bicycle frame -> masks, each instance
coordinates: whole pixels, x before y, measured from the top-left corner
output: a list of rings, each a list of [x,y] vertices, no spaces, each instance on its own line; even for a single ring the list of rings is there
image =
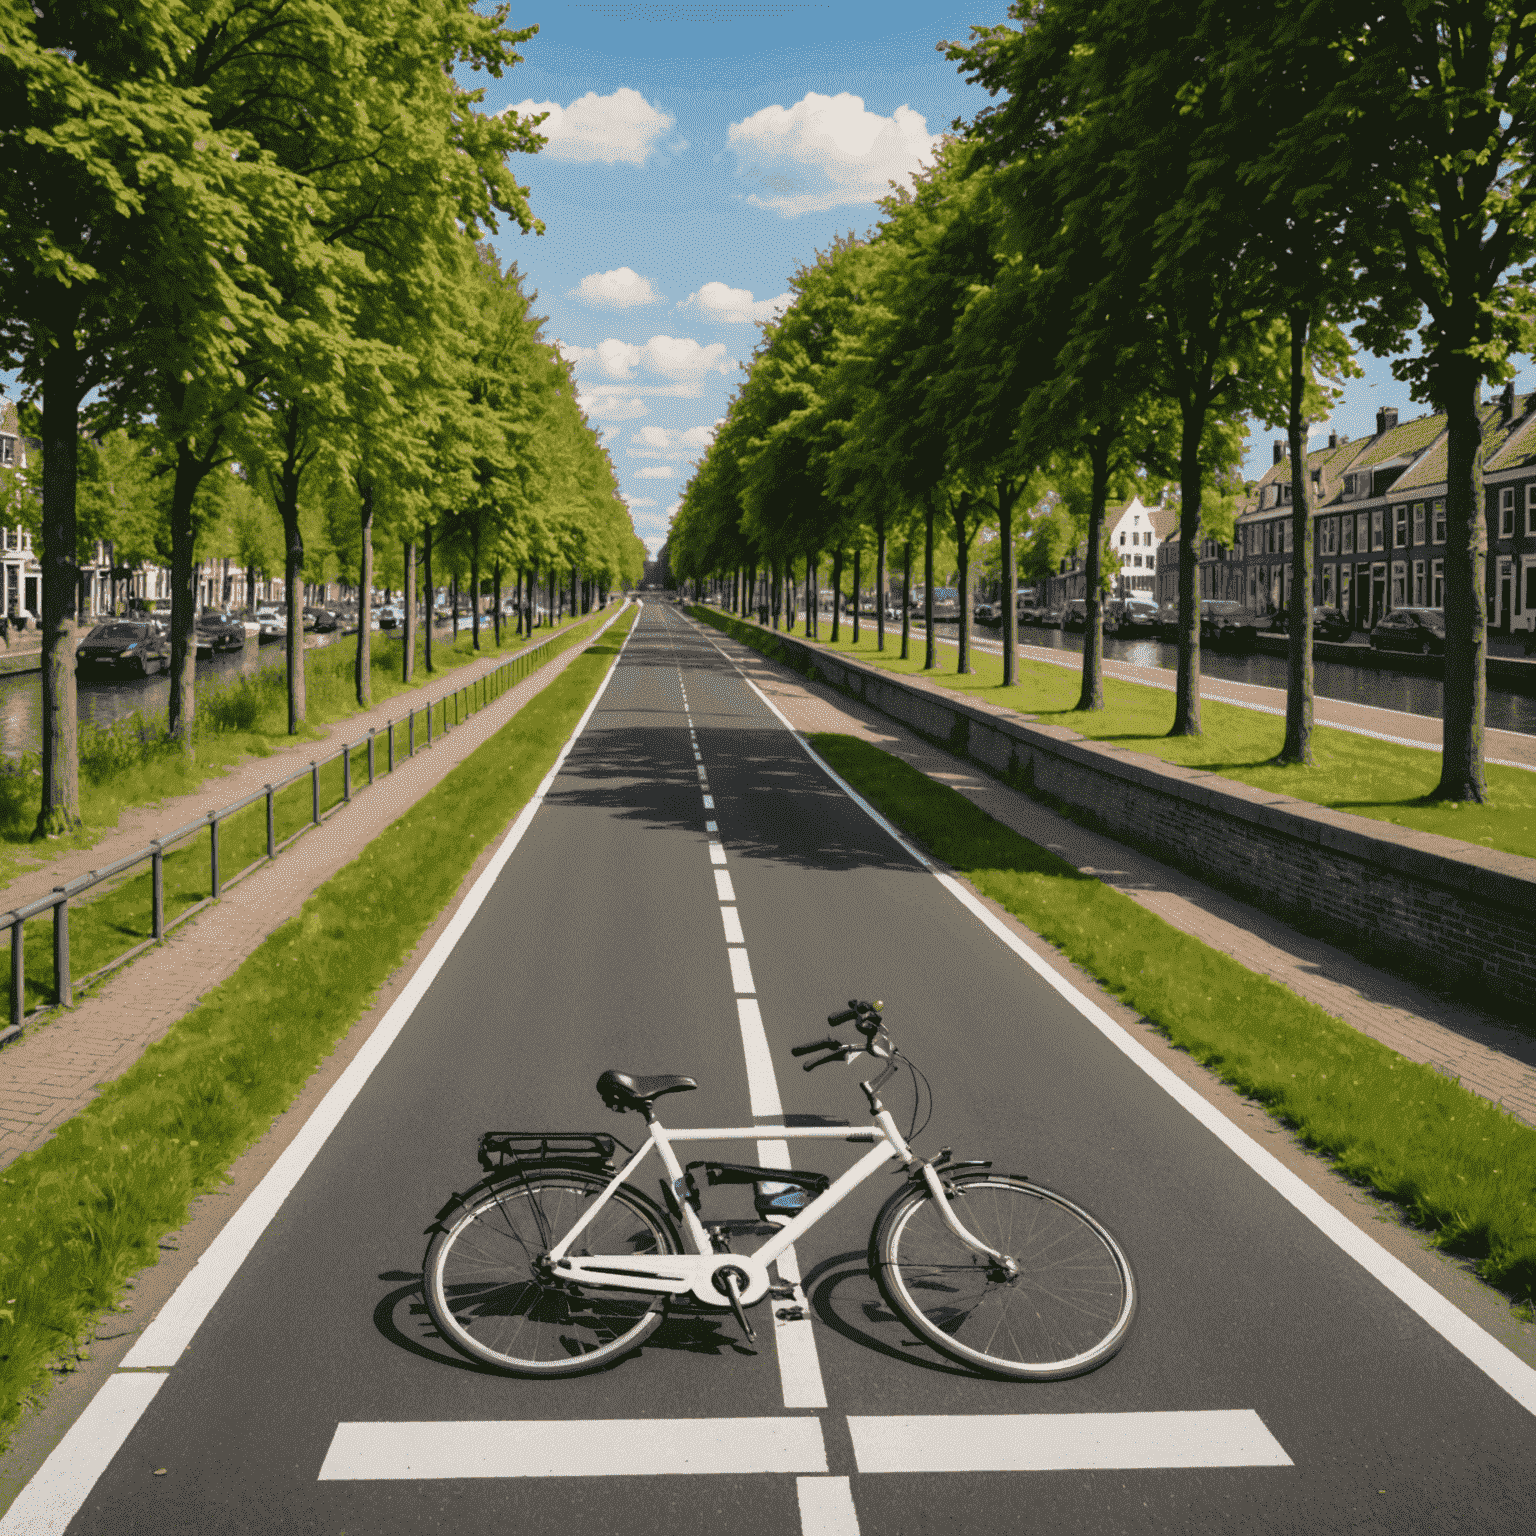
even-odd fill
[[[730,1301],[715,1275],[724,1267],[738,1271],[741,1304],[750,1305],[764,1296],[771,1282],[767,1267],[881,1167],[894,1159],[911,1168],[917,1160],[887,1110],[879,1109],[872,1127],[808,1127],[773,1125],[669,1130],[653,1119],[648,1138],[570,1230],[551,1249],[547,1259],[558,1278],[582,1285],[676,1295],[688,1293],[707,1305],[725,1307]],[[686,1173],[673,1147],[686,1143],[739,1140],[808,1140],[814,1139],[878,1143],[754,1252],[722,1254],[714,1251],[706,1228],[687,1196]],[[657,1255],[610,1255],[568,1256],[570,1248],[619,1186],[627,1181],[654,1147],[666,1168],[693,1253]],[[1012,1261],[988,1247],[966,1230],[956,1216],[931,1163],[920,1165],[941,1216],[958,1237],[976,1252],[1008,1267]]]

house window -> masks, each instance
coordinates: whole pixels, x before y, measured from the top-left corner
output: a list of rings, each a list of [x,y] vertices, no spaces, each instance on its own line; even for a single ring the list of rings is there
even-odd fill
[[[1395,547],[1400,549],[1408,546],[1408,509],[1406,505],[1399,505],[1394,508],[1395,538]]]
[[[1444,603],[1444,559],[1433,560],[1432,569],[1432,590],[1430,606],[1439,609],[1443,609]]]
[[[1385,508],[1375,508],[1370,515],[1370,525],[1371,551],[1385,549]]]
[[[1354,542],[1355,520],[1354,516],[1346,516],[1341,519],[1342,545],[1341,553],[1352,554],[1354,550]]]
[[[1287,521],[1283,526],[1283,546],[1284,552],[1289,553],[1293,550],[1294,523]]]
[[[0,436],[0,466],[10,467],[15,463],[15,455],[16,439],[8,435]]]
[[[1417,546],[1427,543],[1426,532],[1426,511],[1424,503],[1415,503],[1413,507],[1413,541]]]
[[[1512,536],[1514,531],[1515,487],[1504,487],[1500,494],[1500,507],[1499,530],[1500,536]]]
[[[1526,487],[1527,512],[1526,517],[1526,531],[1528,535],[1536,536],[1536,483]]]
[[[1369,549],[1369,532],[1370,514],[1363,512],[1357,515],[1356,524],[1356,553],[1367,553]]]
[[[1402,561],[1392,562],[1391,573],[1391,607],[1396,608],[1407,606],[1407,563]]]
[[[1436,499],[1433,503],[1433,542],[1437,544],[1444,544],[1446,540],[1446,530],[1445,503],[1444,499]],[[1441,606],[1438,601],[1434,606]]]
[[[1426,606],[1426,562],[1422,560],[1414,561],[1413,572],[1413,605],[1417,607]]]
[[[1334,606],[1334,595],[1336,590],[1337,576],[1337,565],[1326,565],[1322,568],[1321,579],[1321,602],[1323,606],[1330,607]]]

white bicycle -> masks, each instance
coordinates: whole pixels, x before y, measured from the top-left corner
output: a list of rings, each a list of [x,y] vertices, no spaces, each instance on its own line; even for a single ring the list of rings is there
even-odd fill
[[[1128,1335],[1138,1302],[1130,1262],[1102,1224],[1069,1200],[1022,1177],[991,1172],[989,1163],[917,1158],[877,1094],[902,1065],[921,1076],[892,1044],[876,1004],[853,1002],[828,1025],[856,1023],[862,1044],[828,1039],[793,1048],[795,1056],[826,1050],[806,1071],[865,1053],[885,1063],[880,1075],[861,1083],[875,1124],[668,1129],[655,1118],[656,1099],[698,1087],[693,1078],[604,1072],[596,1087],[610,1109],[644,1113],[651,1133],[638,1151],[597,1133],[487,1132],[478,1151],[488,1177],[440,1211],[424,1261],[425,1305],[445,1340],[472,1359],[524,1376],[564,1376],[599,1369],[641,1346],[676,1304],[734,1314],[748,1338],[755,1337],[746,1310],[767,1297],[792,1300],[793,1289],[774,1283],[768,1267],[861,1184],[894,1159],[910,1174],[876,1217],[869,1244],[869,1264],[885,1300],[919,1337],[955,1360],[991,1374],[1048,1381],[1089,1372],[1116,1354]],[[835,1139],[876,1145],[840,1176],[709,1160],[681,1164],[676,1149],[685,1143],[756,1140]],[[753,1185],[756,1222],[704,1224],[698,1172],[711,1184]],[[662,1207],[628,1181],[654,1149],[665,1170]],[[748,1230],[768,1237],[754,1252],[731,1252],[731,1239]],[[629,1156],[615,1169],[616,1147]]]

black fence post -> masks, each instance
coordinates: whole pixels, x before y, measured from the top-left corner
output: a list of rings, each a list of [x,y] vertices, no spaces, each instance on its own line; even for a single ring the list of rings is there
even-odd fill
[[[25,996],[24,975],[24,924],[21,918],[13,913],[13,924],[11,934],[11,982],[10,1015],[11,1024],[19,1028],[23,1021]]]
[[[433,703],[429,701],[426,707],[426,743],[429,747],[432,743],[433,711],[434,707]]]
[[[388,723],[388,753],[387,760],[389,773],[393,773],[395,766],[395,754],[394,723],[391,719]]]
[[[164,887],[163,865],[164,855],[163,847],[158,841],[153,844],[152,867],[152,935],[155,941],[163,940],[165,932]]]
[[[54,887],[55,894],[64,898],[55,903],[53,911],[54,923],[55,1002],[61,1006],[72,1006],[72,991],[70,977],[69,946],[68,901],[63,895],[65,886]]]
[[[408,733],[408,756],[413,757],[415,748],[415,711],[413,706],[409,714]]]
[[[371,787],[375,781],[375,746],[376,728],[370,728],[367,743],[368,777],[368,782]]]
[[[343,775],[343,803],[349,803],[351,796],[351,763],[352,747],[343,743],[342,753]]]
[[[312,794],[312,824],[318,825],[321,819],[320,808],[319,762],[312,761],[311,766]]]
[[[267,855],[269,859],[275,857],[276,848],[275,841],[275,821],[274,790],[272,784],[267,784],[265,788],[266,798],[266,821]]]
[[[211,894],[214,899],[218,899],[221,890],[219,848],[219,822],[217,812],[208,812],[208,818],[210,829],[210,850]]]

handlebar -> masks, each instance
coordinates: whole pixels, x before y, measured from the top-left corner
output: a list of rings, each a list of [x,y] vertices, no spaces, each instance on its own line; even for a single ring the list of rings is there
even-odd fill
[[[845,1063],[852,1056],[858,1053],[859,1048],[851,1045],[838,1045],[831,1053],[816,1060],[805,1063],[803,1070],[808,1073],[822,1066],[833,1063]]]
[[[791,1055],[797,1057],[809,1054],[816,1051],[835,1051],[840,1049],[842,1043],[831,1038],[807,1043],[796,1046],[791,1049]]]
[[[884,1003],[878,1000],[872,1003],[850,999],[846,1010],[827,1017],[827,1024],[834,1028],[846,1023],[857,1020],[864,1027],[878,1026],[880,1012]]]

